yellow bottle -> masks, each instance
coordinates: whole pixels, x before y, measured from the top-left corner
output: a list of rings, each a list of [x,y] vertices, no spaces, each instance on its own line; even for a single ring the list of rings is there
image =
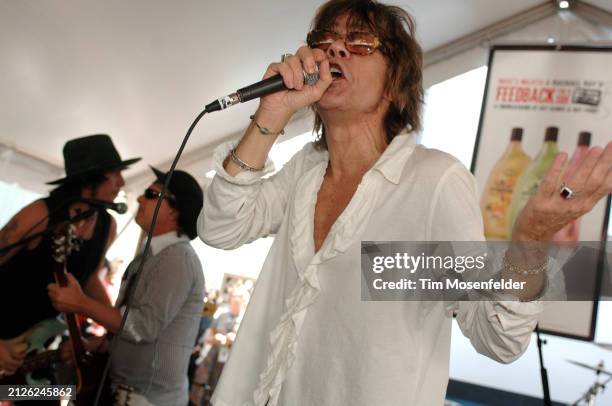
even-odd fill
[[[509,212],[508,231],[508,237],[511,237],[515,221],[530,198],[537,193],[541,182],[549,169],[558,153],[558,127],[551,126],[546,128],[544,142],[539,152],[523,173],[518,180],[512,197],[512,201]]]
[[[531,160],[524,151],[521,144],[523,132],[523,128],[517,127],[512,129],[510,144],[493,168],[488,178],[481,200],[481,208],[484,224],[484,231],[486,239],[501,240],[506,240],[509,238],[508,231],[508,212],[511,202],[513,193],[518,179],[529,164]]]

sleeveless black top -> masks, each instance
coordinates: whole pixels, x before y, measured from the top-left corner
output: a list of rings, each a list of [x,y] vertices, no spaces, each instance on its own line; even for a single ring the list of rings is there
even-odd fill
[[[48,318],[56,317],[58,313],[52,306],[47,290],[47,285],[54,282],[52,251],[52,235],[44,235],[39,243],[32,251],[26,248],[21,250],[5,264],[0,267],[0,339],[12,338],[22,333],[38,322]],[[108,238],[111,221],[111,216],[105,211],[99,211],[91,239],[83,241],[79,250],[71,254],[68,259],[67,268],[76,278],[83,287],[89,276],[96,271],[102,257]],[[68,205],[57,209],[60,205],[57,200],[50,197],[43,200],[50,214],[48,225],[69,219]]]

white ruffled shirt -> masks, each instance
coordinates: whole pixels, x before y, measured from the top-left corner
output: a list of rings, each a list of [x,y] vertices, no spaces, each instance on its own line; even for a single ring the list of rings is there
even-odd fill
[[[462,164],[448,154],[416,145],[412,136],[401,135],[394,138],[372,169],[365,174],[351,201],[334,224],[319,251],[314,253],[313,229],[316,198],[328,163],[328,153],[307,145],[276,174],[266,179],[260,177],[273,169],[269,161],[262,173],[242,172],[232,178],[224,171],[222,163],[235,143],[222,144],[215,152],[216,175],[206,194],[204,208],[198,220],[199,235],[207,244],[224,249],[232,249],[266,235],[277,234],[260,274],[229,359],[213,397],[214,406],[264,406],[269,398],[268,406],[395,405],[442,405],[447,390],[452,313],[456,311],[459,325],[478,352],[502,362],[510,362],[526,351],[541,303],[495,302],[377,302],[361,300],[361,241],[483,241],[483,229],[474,178]]]

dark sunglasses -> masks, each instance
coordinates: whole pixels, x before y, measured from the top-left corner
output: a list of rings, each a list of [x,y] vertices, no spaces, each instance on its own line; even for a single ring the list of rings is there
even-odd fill
[[[157,199],[161,196],[161,192],[159,192],[153,189],[149,188],[147,188],[146,190],[145,188],[143,195],[146,199],[150,200],[151,199]],[[164,197],[171,203],[174,204],[176,203],[176,198],[172,195],[167,193]]]
[[[346,48],[350,53],[360,55],[369,55],[382,45],[378,37],[372,33],[368,32],[348,32],[344,38],[338,33],[326,30],[312,30],[307,37],[307,43],[310,48],[316,48],[325,51],[328,49],[331,44],[338,40],[343,40]]]

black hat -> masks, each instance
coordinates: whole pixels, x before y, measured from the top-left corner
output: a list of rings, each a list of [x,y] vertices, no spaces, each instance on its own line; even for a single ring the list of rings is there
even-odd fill
[[[70,140],[64,145],[63,152],[66,177],[46,183],[53,185],[95,174],[120,169],[124,169],[130,165],[140,160],[142,158],[134,158],[126,160],[122,160],[119,154],[114,146],[110,137],[105,134],[95,134]]]
[[[197,219],[202,208],[203,204],[203,192],[196,179],[186,172],[179,170],[175,170],[168,186],[168,193],[172,194],[175,198],[174,205],[179,212],[178,224],[180,228],[190,239],[194,239],[197,235]],[[158,183],[164,184],[168,174],[150,166],[155,174]]]

